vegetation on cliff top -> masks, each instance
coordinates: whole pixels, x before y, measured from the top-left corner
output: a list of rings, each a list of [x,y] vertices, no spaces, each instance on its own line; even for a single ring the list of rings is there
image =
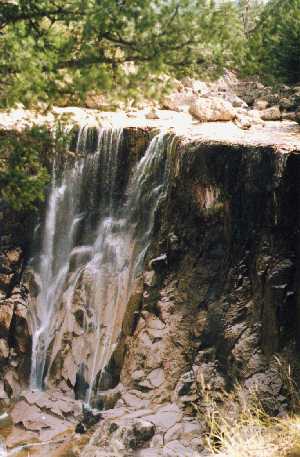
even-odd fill
[[[204,77],[213,77],[221,73],[225,67],[239,70],[243,76],[258,74],[267,79],[296,82],[299,72],[300,0],[270,0],[266,3],[261,0],[220,1],[208,0],[66,0],[2,0],[0,4],[0,104],[5,107],[19,101],[28,106],[33,106],[39,101],[50,103],[82,103],[88,94],[105,93],[116,99],[135,99],[141,95],[151,98],[165,88],[167,79],[186,75]]]
[[[51,137],[48,130],[36,127],[23,132],[21,136],[15,133],[11,135],[7,134],[0,138],[0,198],[15,211],[31,211],[35,209],[39,203],[43,201],[45,197],[45,190],[49,180],[49,174],[43,156],[45,156],[51,144]]]

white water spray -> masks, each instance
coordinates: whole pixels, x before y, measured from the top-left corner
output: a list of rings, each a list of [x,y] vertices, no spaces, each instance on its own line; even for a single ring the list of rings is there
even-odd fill
[[[40,389],[47,380],[51,366],[62,347],[64,338],[77,312],[82,313],[81,329],[76,340],[82,351],[82,360],[77,362],[77,371],[84,366],[84,378],[88,388],[85,399],[90,403],[95,385],[108,365],[119,340],[123,321],[134,280],[142,270],[145,255],[149,246],[157,208],[167,189],[170,157],[175,141],[167,134],[157,135],[151,142],[144,156],[136,166],[128,183],[121,184],[125,171],[123,165],[122,130],[99,129],[96,151],[87,153],[88,129],[81,129],[76,149],[86,153],[83,159],[79,160],[71,170],[66,169],[60,179],[53,173],[52,185],[45,218],[42,248],[39,256],[35,261],[35,276],[39,291],[31,309],[31,326],[33,342],[31,381],[32,387]]]

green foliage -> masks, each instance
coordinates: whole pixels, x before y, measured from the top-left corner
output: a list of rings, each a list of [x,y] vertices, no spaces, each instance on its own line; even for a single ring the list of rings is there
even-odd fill
[[[1,0],[0,12],[0,106],[6,107],[20,102],[29,107],[34,107],[39,102],[66,104],[82,104],[89,94],[104,95],[112,107],[115,101],[136,102],[141,98],[151,99],[163,93],[172,79],[188,75],[203,78],[214,78],[220,75],[226,67],[239,70],[244,76],[261,75],[267,79],[294,82],[299,79],[300,63],[300,0],[241,0],[237,1],[215,0],[10,0]]]
[[[249,39],[247,58],[247,63],[245,66],[245,72],[249,74],[257,74],[262,76],[270,83],[278,81],[289,83],[297,83],[300,79],[300,0],[269,0],[262,12],[258,22]]]
[[[141,93],[151,98],[153,94],[154,78],[164,74],[173,77],[195,74],[204,76],[220,74],[224,66],[231,66],[240,52],[243,33],[237,7],[229,1],[218,4],[212,0],[89,0],[15,0],[1,6],[0,19],[0,72],[1,106],[10,106],[17,101],[33,107],[39,100],[51,103],[81,103],[89,92],[105,92],[118,99],[138,98]]]
[[[240,17],[245,35],[248,39],[251,34],[260,18],[260,14],[261,15],[264,8],[265,1],[261,0],[238,0],[238,8]]]
[[[42,162],[42,157],[49,149],[51,142],[50,134],[47,130],[39,128],[34,128],[19,134],[15,133],[11,134],[4,134],[0,141],[0,197],[4,201],[15,211],[31,211],[36,209],[38,204],[44,200],[46,186],[49,181],[49,174],[46,167]]]

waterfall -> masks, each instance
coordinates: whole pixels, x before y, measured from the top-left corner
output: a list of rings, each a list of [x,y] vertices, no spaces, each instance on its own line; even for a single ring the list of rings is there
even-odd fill
[[[7,457],[8,455],[6,447],[4,440],[0,439],[0,457]]]
[[[149,246],[157,208],[167,191],[171,152],[174,148],[174,135],[161,133],[154,137],[142,158],[132,171],[129,179],[125,180],[123,136],[121,129],[97,129],[96,133],[85,127],[78,133],[77,152],[83,155],[71,169],[67,167],[60,175],[54,167],[43,228],[41,248],[32,263],[38,292],[32,299],[30,318],[32,338],[31,386],[40,390],[48,381],[49,372],[59,354],[64,352],[62,372],[74,386],[76,381],[72,368],[76,375],[81,371],[87,386],[86,401],[90,402],[96,381],[104,372],[118,343],[127,304],[131,294],[134,281],[143,269],[145,255]],[[67,349],[76,344],[74,354]],[[69,335],[75,335],[72,342]]]

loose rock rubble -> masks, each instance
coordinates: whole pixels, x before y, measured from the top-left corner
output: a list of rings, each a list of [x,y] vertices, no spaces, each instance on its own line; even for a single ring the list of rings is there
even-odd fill
[[[107,110],[101,111],[105,105],[103,95],[88,97],[85,108],[71,107],[55,107],[51,110],[46,112],[40,108],[30,111],[19,105],[9,111],[0,111],[0,129],[21,131],[34,125],[43,125],[54,126],[59,121],[68,125],[81,124],[100,124],[105,126],[130,120],[143,120],[153,122],[163,121],[172,119],[173,124],[179,121],[189,123],[188,113],[196,120],[202,122],[226,122],[233,121],[241,130],[247,130],[258,125],[263,126],[265,121],[280,121],[284,120],[300,122],[300,93],[299,86],[291,87],[283,85],[276,90],[272,88],[254,80],[239,80],[233,72],[225,71],[224,76],[215,81],[206,82],[186,77],[181,81],[173,81],[173,90],[159,102],[152,103],[131,111],[124,110],[114,113]]]

